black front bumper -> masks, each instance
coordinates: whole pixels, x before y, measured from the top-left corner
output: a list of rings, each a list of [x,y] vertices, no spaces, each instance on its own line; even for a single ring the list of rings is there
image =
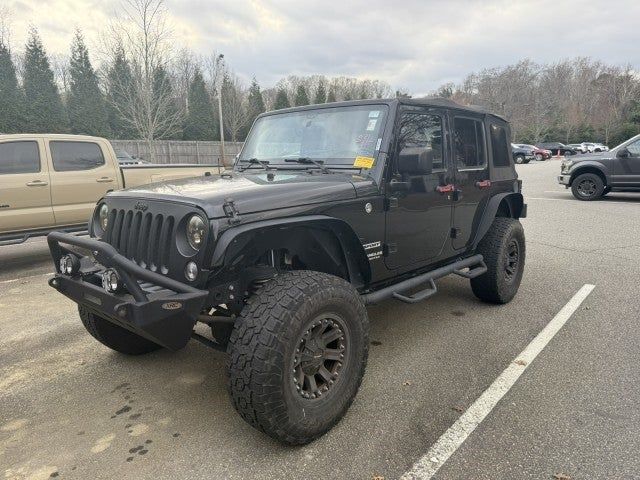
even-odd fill
[[[208,293],[143,268],[120,254],[109,244],[93,239],[82,238],[69,234],[54,232],[47,237],[57,274],[48,282],[51,286],[75,302],[96,314],[114,323],[171,350],[176,350],[184,347],[191,337],[197,317],[201,311]],[[101,287],[101,274],[108,267],[116,270],[126,287],[127,292],[120,294],[109,293]],[[59,259],[66,254],[73,254],[81,259],[81,267],[77,274],[70,276],[60,273]],[[61,244],[73,246],[88,250],[90,254],[84,256],[62,246]]]

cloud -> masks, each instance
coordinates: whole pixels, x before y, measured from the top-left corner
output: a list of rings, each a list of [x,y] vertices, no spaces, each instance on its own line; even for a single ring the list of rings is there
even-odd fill
[[[339,2],[292,0],[259,0],[230,2],[222,0],[166,0],[166,7],[173,27],[176,44],[189,47],[199,53],[223,52],[227,61],[237,72],[247,78],[254,75],[266,86],[287,75],[325,74],[378,78],[416,93],[426,93],[449,81],[459,81],[471,71],[514,63],[526,57],[538,62],[553,62],[576,56],[588,56],[611,63],[640,66],[640,52],[636,47],[640,40],[640,32],[635,24],[640,15],[640,2],[633,0],[564,0],[510,1],[500,0],[406,0],[402,1],[354,0]],[[39,26],[45,43],[50,52],[66,52],[75,26],[81,27],[89,42],[97,41],[99,32],[118,9],[119,1],[50,0],[47,4],[36,0],[8,0],[16,25],[14,41],[27,35],[23,32],[30,21]]]

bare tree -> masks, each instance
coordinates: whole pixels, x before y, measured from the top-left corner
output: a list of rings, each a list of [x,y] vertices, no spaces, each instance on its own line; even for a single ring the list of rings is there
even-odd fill
[[[110,28],[110,51],[115,55],[119,44],[124,47],[131,71],[131,79],[120,85],[113,86],[126,101],[113,104],[118,113],[137,133],[146,142],[152,161],[155,160],[154,139],[171,137],[180,130],[184,116],[184,105],[177,101],[166,68],[172,57],[173,52],[170,37],[171,33],[166,22],[166,14],[162,0],[124,0],[121,8],[122,16],[114,21]]]
[[[11,42],[11,29],[13,13],[7,6],[0,6],[0,44],[9,47]]]
[[[233,142],[238,141],[241,133],[247,122],[247,89],[235,74],[226,73],[223,79],[222,86],[222,101],[224,121],[224,126],[230,137]]]

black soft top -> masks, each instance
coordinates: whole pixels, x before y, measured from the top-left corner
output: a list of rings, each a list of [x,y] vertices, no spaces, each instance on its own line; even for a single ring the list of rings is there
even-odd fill
[[[444,108],[484,115],[488,115],[499,119],[505,122],[508,122],[504,117],[492,112],[484,107],[471,105],[462,105],[447,98],[433,97],[426,97],[424,98],[402,98],[380,99],[354,100],[330,103],[301,106],[278,110],[273,110],[262,114],[261,116],[298,111],[310,110],[320,108],[340,107],[344,106],[359,105],[386,104],[390,106],[395,105],[409,105]]]

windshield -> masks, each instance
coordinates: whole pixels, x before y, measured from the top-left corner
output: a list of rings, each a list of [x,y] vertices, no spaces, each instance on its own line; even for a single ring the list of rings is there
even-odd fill
[[[285,164],[286,159],[310,159],[323,162],[329,165],[357,168],[372,168],[382,140],[383,127],[388,111],[388,105],[364,105],[307,110],[266,116],[258,119],[252,129],[239,159],[240,163],[252,160],[268,161],[270,165],[277,164]]]

